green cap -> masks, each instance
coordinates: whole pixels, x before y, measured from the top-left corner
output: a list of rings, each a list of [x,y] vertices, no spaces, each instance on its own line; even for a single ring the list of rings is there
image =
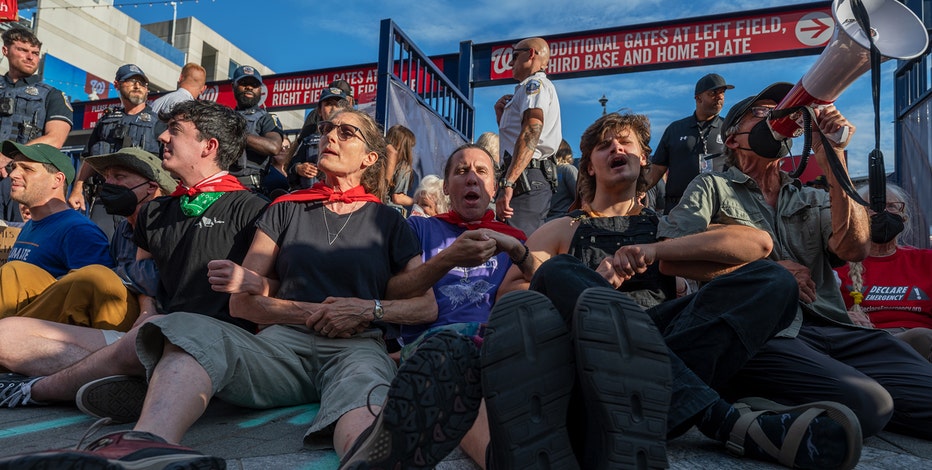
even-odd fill
[[[138,174],[151,181],[155,181],[162,189],[165,194],[169,194],[175,190],[178,183],[161,165],[161,160],[155,155],[138,147],[124,147],[116,152],[108,154],[86,157],[83,161],[99,173],[112,166],[118,166],[126,168]]]
[[[2,143],[0,150],[5,155],[10,158],[20,155],[35,162],[51,164],[66,176],[66,180],[69,185],[73,182],[75,175],[75,169],[71,159],[55,147],[41,143],[30,145],[20,144],[11,140],[7,140]]]

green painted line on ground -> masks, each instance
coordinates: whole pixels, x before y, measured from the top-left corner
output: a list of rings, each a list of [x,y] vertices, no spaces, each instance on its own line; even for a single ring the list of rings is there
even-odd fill
[[[0,429],[0,439],[22,436],[22,435],[54,429],[76,424],[87,421],[92,421],[93,418],[86,416],[76,416],[74,417],[62,418],[4,429]]]
[[[319,404],[311,404],[282,408],[278,408],[262,412],[256,417],[239,423],[236,425],[242,428],[251,428],[261,426],[283,416],[289,415],[302,410],[306,413],[312,411],[310,407],[317,407],[319,410]],[[313,410],[315,414],[317,410]]]

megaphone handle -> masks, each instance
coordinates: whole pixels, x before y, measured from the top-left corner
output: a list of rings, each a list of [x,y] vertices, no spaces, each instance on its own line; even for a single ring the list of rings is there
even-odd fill
[[[843,126],[838,130],[832,133],[825,135],[832,141],[837,144],[843,143],[847,141],[849,134],[850,126]]]

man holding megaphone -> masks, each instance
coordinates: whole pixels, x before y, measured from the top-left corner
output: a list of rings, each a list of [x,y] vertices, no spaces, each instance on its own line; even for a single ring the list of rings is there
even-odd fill
[[[730,168],[722,173],[700,174],[688,187],[679,205],[660,223],[659,236],[676,237],[704,231],[712,224],[741,224],[768,231],[775,242],[770,258],[792,272],[799,285],[800,301],[796,319],[791,326],[766,343],[729,385],[724,397],[762,396],[786,405],[818,401],[835,401],[845,404],[858,415],[865,438],[885,428],[932,440],[932,402],[932,364],[890,334],[852,325],[832,271],[833,262],[861,260],[867,256],[870,244],[870,222],[867,211],[844,191],[837,175],[847,177],[844,161],[839,159],[842,171],[834,174],[828,164],[831,152],[840,156],[856,128],[831,104],[814,110],[812,149],[816,161],[828,178],[829,192],[804,186],[781,170],[779,158],[788,152],[789,142],[779,141],[777,155],[762,155],[755,144],[752,130],[767,119],[792,88],[790,83],[774,83],[755,96],[744,99],[733,106],[724,119],[725,157]],[[836,134],[847,126],[847,136],[838,143],[820,136]]]

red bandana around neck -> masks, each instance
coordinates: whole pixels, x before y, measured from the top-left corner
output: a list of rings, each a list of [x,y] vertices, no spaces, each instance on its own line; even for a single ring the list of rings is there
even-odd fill
[[[367,192],[363,186],[359,185],[344,192],[336,191],[322,182],[318,182],[310,188],[296,191],[279,197],[274,200],[272,204],[283,202],[313,202],[318,201],[352,203],[357,201],[361,201],[379,203],[383,202],[376,196]]]
[[[204,192],[228,192],[249,190],[234,176],[229,174],[225,174],[220,176],[215,176],[209,177],[197,183],[192,187],[189,188],[180,183],[170,195],[172,197],[178,197],[186,195],[192,198]]]
[[[479,222],[464,222],[458,213],[451,211],[441,214],[436,215],[435,217],[448,223],[471,230],[481,228],[485,228],[514,237],[523,242],[528,238],[523,231],[499,221],[495,220],[495,215],[492,210],[488,210]]]

